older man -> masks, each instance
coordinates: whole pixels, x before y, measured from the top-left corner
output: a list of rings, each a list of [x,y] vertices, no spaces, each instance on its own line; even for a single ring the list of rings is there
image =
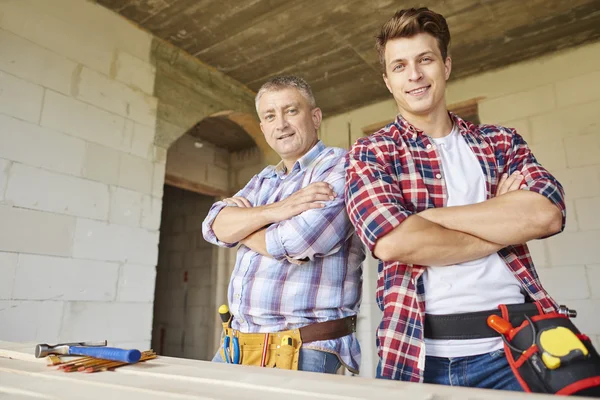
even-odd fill
[[[266,141],[283,160],[276,166],[268,166],[256,176],[235,196],[213,204],[203,226],[205,240],[227,248],[239,245],[235,266],[229,286],[228,299],[233,316],[230,329],[225,331],[226,344],[213,360],[284,368],[288,362],[278,362],[280,344],[293,344],[297,356],[289,362],[293,369],[318,372],[335,373],[342,364],[357,374],[360,362],[360,348],[354,333],[357,313],[361,296],[363,249],[346,214],[344,202],[344,149],[326,147],[318,138],[317,131],[323,118],[309,86],[302,78],[288,76],[274,78],[265,83],[256,95],[256,107]],[[235,354],[237,347],[230,344],[234,341],[247,347]],[[261,355],[248,353],[253,346]]]

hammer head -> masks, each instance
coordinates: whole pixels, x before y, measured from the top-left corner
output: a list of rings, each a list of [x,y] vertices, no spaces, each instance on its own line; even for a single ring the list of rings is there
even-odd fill
[[[107,341],[103,340],[105,341],[91,342],[64,343],[54,345],[42,344],[36,345],[35,352],[35,357],[40,358],[45,357],[52,354],[55,355],[65,355],[69,354],[69,346],[86,346],[90,347],[103,346],[107,346]]]

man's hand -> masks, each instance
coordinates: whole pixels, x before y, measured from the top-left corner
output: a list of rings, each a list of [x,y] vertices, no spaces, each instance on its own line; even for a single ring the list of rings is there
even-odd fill
[[[229,205],[241,207],[239,208],[248,208],[253,206],[250,203],[246,198],[242,197],[233,197],[229,198],[226,198],[222,201]]]
[[[275,223],[287,220],[302,213],[307,210],[321,208],[326,205],[322,202],[333,200],[336,196],[332,186],[324,182],[315,182],[300,190],[283,200],[269,205],[264,206],[267,218],[271,223]]]
[[[524,177],[517,171],[509,176],[506,173],[502,175],[497,187],[496,197],[500,196],[507,193],[526,187],[526,186],[523,182]]]

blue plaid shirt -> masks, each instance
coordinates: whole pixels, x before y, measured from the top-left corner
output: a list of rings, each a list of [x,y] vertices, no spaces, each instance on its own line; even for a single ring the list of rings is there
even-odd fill
[[[335,199],[327,202],[325,207],[306,211],[288,220],[270,225],[266,232],[267,251],[273,258],[265,257],[241,244],[238,248],[236,262],[229,286],[228,301],[233,316],[232,327],[243,332],[274,332],[292,329],[315,323],[338,319],[357,314],[361,299],[362,275],[362,263],[365,257],[364,249],[353,229],[345,210],[344,197],[344,158],[346,151],[338,148],[327,148],[320,140],[311,150],[295,163],[287,175],[281,165],[267,167],[252,179],[236,196],[244,197],[254,206],[261,206],[281,201],[297,191],[315,182],[327,182],[333,187],[337,195]],[[339,339],[306,343],[303,347],[335,353],[349,370],[356,373],[360,364],[360,347],[357,338],[352,334]],[[225,247],[234,247],[239,243],[226,243],[217,239],[212,229],[212,225],[217,215],[227,204],[220,201],[213,205],[203,224],[203,236],[208,242]],[[309,261],[300,265],[292,263],[287,258]]]

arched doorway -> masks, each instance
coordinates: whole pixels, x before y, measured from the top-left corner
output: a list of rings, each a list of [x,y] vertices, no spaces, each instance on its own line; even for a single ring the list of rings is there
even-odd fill
[[[202,224],[212,204],[220,198],[231,196],[268,163],[267,158],[272,158],[264,149],[270,149],[264,140],[256,119],[248,114],[225,111],[202,119],[173,142],[168,148],[162,211],[153,321],[152,346],[160,355],[208,360],[214,355],[219,331],[217,307],[226,300],[226,290],[235,255],[231,250],[217,248],[203,240]]]

